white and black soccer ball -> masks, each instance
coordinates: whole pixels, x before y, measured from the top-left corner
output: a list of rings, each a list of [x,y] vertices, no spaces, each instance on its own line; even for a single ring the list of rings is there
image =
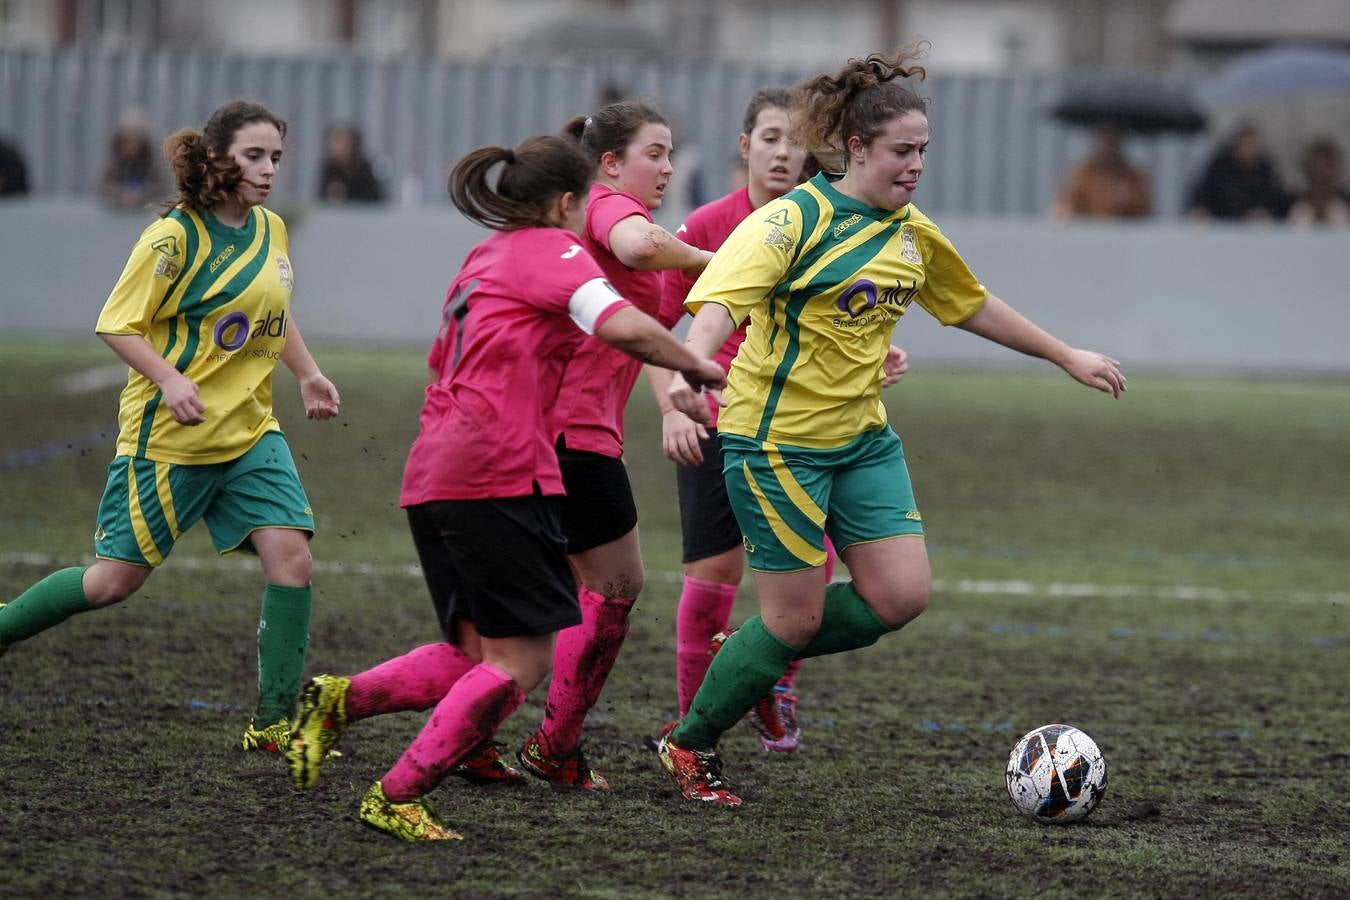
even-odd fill
[[[1022,737],[1013,748],[1008,761],[1006,773],[1007,788],[1015,807],[1044,824],[1063,824],[1083,819],[1095,809],[1104,795],[1107,784],[1106,762],[1096,743],[1083,731],[1065,724],[1049,724],[1036,729]]]

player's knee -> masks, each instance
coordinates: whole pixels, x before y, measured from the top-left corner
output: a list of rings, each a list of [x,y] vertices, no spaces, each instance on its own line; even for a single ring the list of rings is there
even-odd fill
[[[92,569],[87,573],[82,585],[87,599],[92,607],[105,607],[124,601],[138,590],[148,578],[152,570],[147,568],[119,566],[115,568],[108,567]]]
[[[931,580],[926,578],[920,579],[916,578],[890,585],[872,604],[883,622],[892,628],[899,628],[921,615],[927,608],[931,593]]]

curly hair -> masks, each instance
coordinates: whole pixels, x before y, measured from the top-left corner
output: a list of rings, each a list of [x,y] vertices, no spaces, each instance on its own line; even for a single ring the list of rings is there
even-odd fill
[[[863,59],[853,58],[835,75],[823,74],[807,79],[794,89],[793,141],[823,162],[841,159],[846,151],[848,140],[856,135],[864,147],[869,146],[891,120],[910,112],[927,113],[927,101],[898,79],[914,77],[924,80],[927,71],[921,66],[905,64],[924,55],[928,47],[925,41],[902,48],[892,55],[872,54]]]
[[[164,151],[175,181],[178,196],[166,202],[164,216],[179,205],[200,212],[214,208],[234,196],[241,178],[240,169],[228,152],[237,132],[244,126],[257,122],[265,122],[275,126],[284,140],[287,130],[286,123],[260,103],[249,100],[232,100],[214,112],[200,132],[194,129],[182,129],[170,135],[164,143]]]

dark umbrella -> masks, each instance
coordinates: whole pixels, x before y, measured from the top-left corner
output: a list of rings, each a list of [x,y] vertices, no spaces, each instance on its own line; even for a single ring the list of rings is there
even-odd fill
[[[1311,46],[1281,46],[1243,54],[1231,60],[1203,90],[1204,98],[1213,105],[1329,94],[1350,94],[1350,52]]]
[[[1154,79],[1130,77],[1080,80],[1068,88],[1052,109],[1055,119],[1068,124],[1091,127],[1114,126],[1126,131],[1148,134],[1169,132],[1193,133],[1204,129],[1205,114],[1187,91],[1175,85]]]

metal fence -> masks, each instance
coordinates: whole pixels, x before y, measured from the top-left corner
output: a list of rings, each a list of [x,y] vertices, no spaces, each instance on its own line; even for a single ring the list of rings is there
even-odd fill
[[[157,134],[200,124],[223,101],[242,96],[259,98],[290,123],[287,166],[293,172],[280,180],[276,202],[297,205],[316,197],[324,131],[335,121],[356,123],[394,201],[412,205],[447,202],[444,185],[449,166],[468,150],[487,143],[512,144],[531,133],[554,132],[571,116],[591,110],[607,86],[656,101],[673,119],[677,146],[676,201],[664,216],[681,215],[690,203],[720,195],[735,148],[743,106],[757,87],[793,84],[808,71],[700,61],[641,63],[599,59],[583,64],[459,64],[420,59],[381,61],[346,56],[291,58],[228,56],[205,58],[174,52],[71,50],[0,50],[0,132],[25,154],[34,191],[48,196],[92,193],[116,124],[131,107],[139,109]],[[933,143],[918,204],[930,213],[998,217],[1043,216],[1066,169],[1088,149],[1087,133],[1052,122],[1047,108],[1070,81],[1070,75],[934,76],[920,88],[931,100],[930,121]],[[1210,146],[1201,136],[1131,139],[1126,151],[1150,173],[1158,216],[1177,217],[1188,184]]]

